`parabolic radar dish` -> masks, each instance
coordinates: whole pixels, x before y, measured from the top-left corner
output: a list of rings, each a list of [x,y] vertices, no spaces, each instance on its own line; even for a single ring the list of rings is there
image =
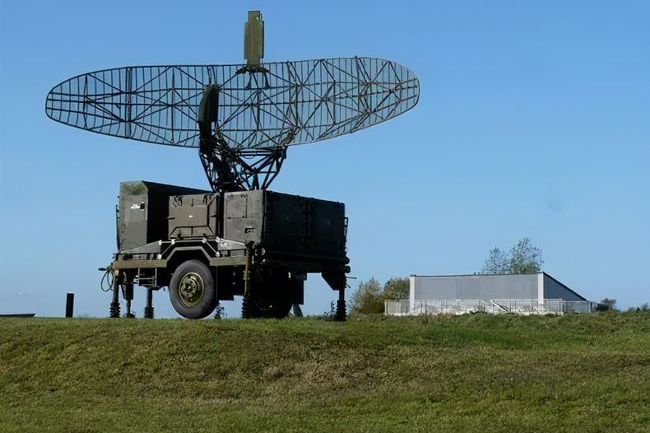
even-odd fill
[[[207,87],[213,84],[218,93],[214,130],[220,141],[232,151],[248,153],[319,141],[356,131],[382,122],[407,111],[416,105],[419,97],[419,82],[414,73],[407,68],[394,62],[375,58],[351,57],[311,60],[264,63],[253,69],[240,65],[206,65],[138,66],[102,70],[76,76],[55,86],[46,97],[46,113],[53,120],[93,132],[146,142],[181,147],[200,147],[200,134],[197,122],[201,100]]]

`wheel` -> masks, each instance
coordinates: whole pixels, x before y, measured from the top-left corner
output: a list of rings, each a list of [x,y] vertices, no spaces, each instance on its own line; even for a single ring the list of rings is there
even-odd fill
[[[292,306],[288,296],[283,296],[283,293],[275,293],[272,295],[244,297],[242,308],[242,318],[277,318],[279,319],[287,317]]]
[[[277,287],[273,287],[273,294],[261,310],[263,318],[264,317],[281,319],[287,317],[290,311],[292,305],[290,301],[290,293],[286,287]]]
[[[188,260],[177,267],[172,276],[169,288],[170,300],[177,313],[186,318],[193,319],[200,319],[206,317],[211,314],[216,306],[216,289],[214,279],[208,267],[198,260]]]
[[[292,306],[288,280],[288,272],[281,269],[275,269],[262,272],[255,281],[253,287],[253,291],[245,296],[242,305],[242,317],[247,318],[283,318],[287,317]]]

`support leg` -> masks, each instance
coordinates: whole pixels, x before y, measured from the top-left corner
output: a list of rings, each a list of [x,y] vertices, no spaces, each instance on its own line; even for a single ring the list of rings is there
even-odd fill
[[[152,303],[153,289],[149,288],[147,290],[146,305],[144,311],[144,318],[151,319],[155,318],[154,317],[154,308],[152,305]]]
[[[243,319],[253,318],[256,314],[255,302],[252,298],[251,289],[252,291],[252,278],[253,268],[252,264],[253,252],[253,243],[249,242],[247,245],[247,258],[245,268],[243,273],[244,291],[241,314]]]
[[[250,292],[246,292],[243,297],[242,306],[242,318],[247,319],[251,318],[255,318],[257,310],[255,306],[255,302],[252,298]]]
[[[294,317],[303,317],[303,314],[300,305],[301,304],[295,303],[292,305],[292,309]]]
[[[125,285],[124,290],[125,291],[124,295],[126,302],[126,306],[127,310],[126,315],[127,318],[133,318],[136,316],[132,313],[131,309],[131,305],[133,298],[133,283],[128,281]]]
[[[335,319],[337,321],[346,321],[345,289],[347,285],[346,278],[346,272],[349,272],[349,266],[344,268],[332,271],[325,271],[321,273],[323,278],[331,288],[339,291],[339,297],[336,304]]]
[[[111,318],[120,318],[119,290],[119,271],[116,271],[113,276],[112,293],[112,301],[110,305],[109,313]]]
[[[346,309],[345,294],[345,290],[346,289],[342,288],[338,290],[339,292],[339,298],[337,302],[336,306],[335,321],[346,321]]]

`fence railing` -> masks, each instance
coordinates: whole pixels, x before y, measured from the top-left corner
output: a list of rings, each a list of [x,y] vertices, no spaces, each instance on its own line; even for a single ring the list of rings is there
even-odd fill
[[[588,313],[593,311],[595,304],[589,301],[569,301],[558,299],[545,299],[542,304],[536,299],[492,299],[488,301],[474,299],[470,300],[415,300],[411,308],[410,300],[385,301],[385,315],[399,316],[412,315],[432,315],[447,314],[456,315],[480,312],[492,314],[503,314],[508,313],[525,315],[546,314],[563,314],[571,312],[578,313]]]
[[[398,316],[410,315],[409,300],[399,300],[395,301],[385,301],[385,308],[384,313],[385,315]]]

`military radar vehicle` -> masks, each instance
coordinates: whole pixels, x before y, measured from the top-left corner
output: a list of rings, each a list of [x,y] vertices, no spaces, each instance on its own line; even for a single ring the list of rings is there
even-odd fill
[[[242,317],[285,317],[293,304],[302,304],[307,273],[318,273],[338,295],[336,319],[345,320],[345,292],[349,262],[346,250],[347,222],[343,203],[273,192],[268,189],[282,167],[289,146],[319,141],[351,133],[394,117],[414,107],[419,99],[419,83],[412,71],[394,62],[375,58],[353,57],[264,63],[264,25],[260,11],[251,11],[245,24],[244,56],[247,63],[232,65],[192,65],[130,66],[91,72],[73,77],[55,86],[46,97],[45,113],[53,120],[88,131],[149,143],[197,149],[210,189],[202,190],[142,181],[122,182],[117,213],[117,250],[107,271],[112,278],[110,317],[120,317],[120,292],[126,303],[126,315],[130,317],[134,286],[146,287],[147,299],[144,317],[153,318],[152,292],[167,287],[173,308],[183,317],[197,319],[209,316],[220,301],[243,295]]]

